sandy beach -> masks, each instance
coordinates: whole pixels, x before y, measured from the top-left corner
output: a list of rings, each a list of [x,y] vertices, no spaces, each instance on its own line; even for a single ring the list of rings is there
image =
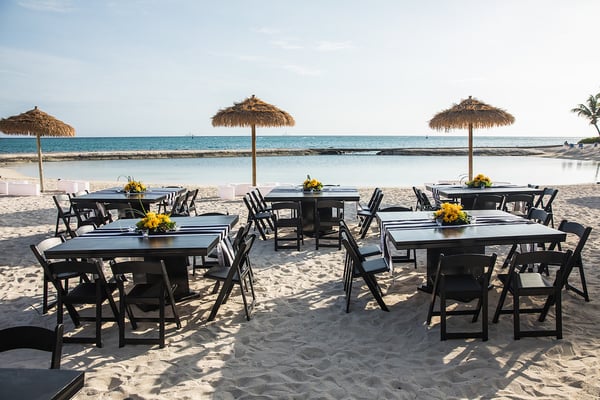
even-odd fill
[[[86,383],[75,399],[237,399],[241,398],[288,399],[322,398],[435,399],[579,399],[600,398],[599,325],[600,307],[597,297],[600,273],[595,267],[600,261],[597,217],[600,212],[599,185],[558,186],[559,193],[554,205],[556,222],[566,218],[595,228],[582,256],[591,297],[589,304],[571,292],[563,292],[564,338],[529,338],[513,341],[511,316],[502,316],[498,324],[490,324],[489,340],[440,340],[438,317],[428,327],[425,322],[430,296],[415,289],[424,279],[425,252],[417,251],[418,268],[400,264],[381,280],[389,313],[381,311],[363,284],[355,281],[350,314],[344,311],[345,298],[341,280],[344,252],[329,248],[315,251],[313,239],[306,239],[301,251],[273,251],[272,241],[257,240],[251,254],[258,302],[253,320],[246,322],[240,296],[236,290],[212,323],[206,321],[213,303],[212,284],[197,274],[189,279],[191,287],[202,294],[199,298],[177,304],[184,324],[180,330],[168,324],[166,348],[143,345],[119,347],[115,323],[104,323],[102,349],[91,345],[64,344],[61,368],[86,370]],[[56,214],[50,191],[38,197],[0,196],[1,231],[0,285],[2,292],[0,327],[27,324],[53,327],[56,322],[55,309],[46,315],[41,315],[42,271],[28,246],[53,235]],[[200,187],[200,211],[226,211],[245,220],[247,211],[240,200],[220,201],[215,187]],[[31,350],[0,354],[3,366],[46,367],[49,357]],[[384,188],[383,205],[415,205],[412,188]],[[354,204],[348,204],[346,219],[357,234],[358,230]],[[496,288],[490,292],[489,309],[493,312],[498,300],[500,282],[494,278]],[[378,229],[374,228],[362,243],[379,243]],[[490,247],[502,261],[509,249],[503,246]],[[115,185],[115,182],[92,182],[92,190]],[[19,179],[8,169],[0,169],[3,179]],[[360,188],[361,197],[368,200],[373,188]],[[72,322],[66,317],[66,331],[73,330]],[[471,324],[457,321],[457,327]],[[49,179],[50,190],[57,184]],[[571,281],[578,283],[576,271]],[[553,324],[553,311],[547,323]]]

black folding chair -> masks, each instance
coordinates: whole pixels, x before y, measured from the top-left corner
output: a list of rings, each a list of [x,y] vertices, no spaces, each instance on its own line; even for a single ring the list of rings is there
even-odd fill
[[[47,329],[42,327],[32,326],[18,326],[7,328],[0,330],[0,352],[26,348],[49,352],[51,353],[51,360],[50,369],[60,369],[62,350],[64,324],[57,324],[54,330]]]
[[[389,310],[383,299],[383,295],[381,289],[378,284],[375,276],[380,273],[389,272],[389,266],[386,260],[382,257],[365,260],[360,257],[356,249],[351,243],[345,232],[342,235],[342,243],[346,251],[347,257],[349,257],[350,263],[349,271],[345,275],[344,287],[346,292],[346,312],[349,312],[352,289],[352,284],[355,278],[362,278],[380,307],[384,312]]]
[[[251,264],[249,261],[249,253],[257,236],[252,234],[241,244],[237,252],[232,267],[214,267],[209,269],[204,275],[205,278],[224,282],[209,315],[208,321],[214,320],[221,305],[225,303],[229,297],[235,285],[239,286],[241,293],[246,317],[247,321],[251,319],[255,303],[255,297],[253,275],[251,268]]]
[[[525,337],[554,336],[558,339],[562,339],[562,312],[561,293],[564,282],[569,273],[569,269],[571,265],[569,261],[572,255],[570,250],[565,252],[544,250],[524,253],[515,253],[508,274],[498,274],[499,280],[503,283],[503,287],[492,322],[497,323],[501,314],[513,314],[514,336],[515,340]],[[530,313],[539,313],[538,322],[544,321],[550,305],[555,305],[555,328],[550,330],[538,329],[531,329],[525,330],[521,328],[521,314]],[[528,266],[533,264],[546,265],[554,265],[559,267],[556,276],[553,280],[538,272],[526,272]],[[543,307],[534,305],[527,307],[521,304],[521,299],[528,297],[542,297],[546,299]],[[513,308],[505,309],[504,304],[508,294],[513,296]]]
[[[440,255],[434,283],[432,295],[427,318],[427,325],[431,324],[432,316],[441,316],[441,326],[440,330],[441,340],[456,338],[480,338],[486,342],[488,338],[488,285],[497,257],[495,253],[491,255],[467,253],[447,256]],[[481,312],[482,316],[481,324],[481,331],[473,332],[447,332],[447,315],[473,315],[472,322],[476,322]],[[452,300],[467,303],[477,300],[476,308],[447,310],[447,300]],[[440,297],[440,311],[435,311],[435,305],[436,297]]]
[[[171,284],[165,268],[164,261],[127,261],[111,263],[111,268],[117,282],[120,300],[119,311],[119,348],[127,344],[158,344],[161,349],[165,346],[165,322],[175,322],[177,329],[181,328],[180,320],[173,294],[176,285]],[[159,328],[158,338],[125,337],[125,314],[127,314],[133,329],[137,330],[137,322],[158,322]],[[136,305],[141,307],[158,306],[158,316],[135,316],[132,305]],[[165,311],[167,303],[171,307],[172,317],[166,317]]]

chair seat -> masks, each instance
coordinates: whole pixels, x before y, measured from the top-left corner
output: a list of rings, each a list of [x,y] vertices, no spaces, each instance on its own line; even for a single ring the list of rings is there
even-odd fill
[[[75,272],[69,272],[71,273],[64,272],[66,273],[61,273],[57,274],[57,278],[60,279],[68,279],[78,277],[80,276],[80,274]]]
[[[469,302],[481,296],[482,288],[481,283],[471,275],[451,275],[445,277],[445,281],[444,286],[446,294],[446,298],[456,300],[463,302]]]
[[[79,284],[74,288],[68,292],[68,293],[63,299],[64,302],[68,303],[73,301],[77,303],[82,302],[89,303],[93,304],[96,299],[96,284],[92,282],[85,282]],[[109,293],[114,292],[117,288],[117,283],[107,283],[106,288]],[[108,298],[107,294],[102,290],[101,294],[102,302]]]
[[[377,245],[366,245],[358,248],[359,252],[359,255],[363,257],[368,257],[372,256],[379,255],[382,253],[381,248]]]
[[[363,267],[366,273],[373,274],[378,273],[385,272],[389,271],[389,265],[384,258],[377,258],[363,261]]]
[[[542,294],[547,294],[549,289],[551,289],[554,287],[553,282],[550,281],[540,273],[520,273],[516,276],[518,277],[517,282],[520,292],[524,294],[530,294],[534,295],[537,290]]]
[[[359,210],[358,212],[357,210],[357,215],[360,216],[365,216],[365,217],[369,216],[373,216],[375,214],[372,211],[368,210]]]
[[[221,280],[225,280],[230,271],[230,267],[223,267],[219,266],[217,267],[213,267],[208,270],[204,275],[204,277],[214,279]],[[234,281],[238,281],[239,277],[237,272],[235,272],[233,278]]]

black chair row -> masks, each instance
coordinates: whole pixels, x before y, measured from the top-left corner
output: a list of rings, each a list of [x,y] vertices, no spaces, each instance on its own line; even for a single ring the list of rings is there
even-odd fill
[[[273,220],[273,216],[271,208],[266,202],[262,194],[258,188],[256,188],[245,194],[243,198],[243,201],[248,211],[248,222],[253,223],[254,229],[258,231],[262,239],[267,240],[266,236],[269,232],[274,230]]]
[[[365,238],[367,234],[371,224],[379,210],[382,201],[384,196],[383,191],[379,188],[375,188],[371,197],[367,205],[365,206],[360,206],[359,204],[359,209],[357,209],[357,215],[359,219],[360,234],[360,238]]]
[[[492,321],[497,323],[501,314],[513,314],[514,340],[524,337],[537,336],[555,336],[562,339],[562,289],[570,290],[589,301],[582,259],[582,251],[592,229],[578,223],[562,220],[558,228],[567,234],[569,243],[574,244],[573,250],[557,251],[558,243],[551,243],[546,250],[544,245],[540,251],[536,244],[526,247],[524,252],[517,251],[517,246],[512,247],[503,268],[508,268],[508,272],[498,274],[498,279],[504,284]],[[495,254],[491,256],[468,254],[441,257],[439,263],[427,321],[430,325],[432,315],[441,315],[441,338],[468,337],[480,337],[487,341],[487,312],[486,305],[490,276],[495,260]],[[462,332],[446,333],[446,315],[459,314],[473,314],[473,323],[477,320],[480,309],[482,313],[482,330],[478,332]],[[476,309],[445,311],[445,299],[467,302],[478,298]],[[547,226],[551,214],[541,209],[531,208],[528,217]],[[521,314],[538,314],[538,327],[523,328]],[[553,306],[555,310],[555,328],[546,330],[542,325]],[[577,269],[581,280],[581,289],[573,287],[568,281],[573,269]],[[543,306],[536,306],[534,302],[522,302],[525,297],[543,297]],[[433,312],[436,295],[440,297],[442,303],[440,311]],[[514,304],[506,309],[505,304],[508,295],[512,296]],[[484,273],[481,268],[484,263],[489,269]],[[552,266],[556,267],[552,278],[550,271]]]
[[[114,277],[108,281],[104,273],[103,266],[99,260],[47,260],[44,256],[45,250],[61,243],[63,239],[54,237],[45,240],[36,245],[31,245],[31,249],[42,266],[44,277],[44,313],[49,309],[47,287],[52,285],[56,291],[57,323],[62,325],[65,308],[75,327],[81,327],[81,321],[94,321],[95,334],[91,336],[78,333],[63,337],[65,343],[95,343],[97,347],[102,347],[102,322],[107,321],[116,321],[119,329],[119,345],[143,343],[165,346],[165,322],[174,322],[179,329],[181,325],[173,294],[176,285],[171,284],[164,263],[160,261],[135,261],[109,262]],[[249,226],[243,226],[236,236],[236,248],[232,248],[231,262],[227,265],[219,265],[209,268],[204,275],[205,278],[224,282],[208,320],[213,320],[221,304],[227,300],[235,284],[239,284],[244,302],[247,318],[250,319],[255,299],[251,266],[248,254],[254,240],[253,234],[250,241],[247,237]],[[135,331],[138,322],[157,322],[159,327],[158,337],[125,337],[125,319],[126,315]],[[83,305],[93,305],[94,316],[84,316],[76,309]],[[158,316],[139,313],[136,308],[141,310],[158,309]],[[103,306],[106,302],[110,305],[111,316],[103,316]],[[118,290],[119,308],[112,296]],[[169,306],[171,316],[165,316]],[[78,280],[70,284],[69,280]]]
[[[86,225],[92,225],[96,227],[112,222],[112,216],[106,209],[104,204],[96,202],[85,204],[73,202],[72,200],[77,194],[60,194],[52,196],[57,209],[57,214],[55,230],[55,237],[66,235],[67,238],[74,237],[76,228]],[[62,224],[65,229],[60,229]]]

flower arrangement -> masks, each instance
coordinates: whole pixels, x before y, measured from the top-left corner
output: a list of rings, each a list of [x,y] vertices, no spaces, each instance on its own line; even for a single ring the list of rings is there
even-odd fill
[[[314,178],[311,179],[310,175],[307,175],[307,179],[303,182],[303,189],[307,191],[310,190],[314,191],[318,191],[322,190],[323,186],[322,182]]]
[[[453,203],[442,203],[441,208],[433,213],[434,218],[439,224],[444,226],[449,225],[461,225],[470,224],[468,214],[462,210],[462,205]]]
[[[128,181],[126,185],[125,185],[123,189],[125,192],[132,193],[142,193],[146,191],[147,191],[147,186],[140,181],[136,181],[133,177],[129,176],[127,177]]]
[[[176,223],[169,218],[171,217],[167,214],[158,214],[154,212],[147,212],[141,220],[136,223],[136,227],[141,231],[148,231],[153,233],[160,232],[165,232],[175,229]]]
[[[466,182],[467,186],[473,188],[478,188],[491,187],[492,183],[491,179],[487,176],[483,174],[477,174],[472,181],[470,181]]]

